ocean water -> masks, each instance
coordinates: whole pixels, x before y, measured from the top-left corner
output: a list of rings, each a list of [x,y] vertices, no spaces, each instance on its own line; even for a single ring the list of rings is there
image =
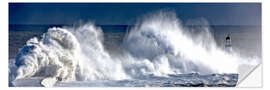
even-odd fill
[[[134,25],[96,25],[91,22],[79,25],[9,25],[9,86],[42,86],[71,87],[75,86],[104,87],[145,87],[149,86],[156,87],[199,87],[203,86],[226,87],[230,87],[234,86],[243,78],[242,65],[253,66],[259,65],[261,61],[261,26],[248,26],[208,25],[204,21],[196,21],[196,25],[192,25],[193,21],[183,25],[174,14],[159,13]],[[225,38],[227,34],[231,34],[233,51],[229,53],[224,50]]]

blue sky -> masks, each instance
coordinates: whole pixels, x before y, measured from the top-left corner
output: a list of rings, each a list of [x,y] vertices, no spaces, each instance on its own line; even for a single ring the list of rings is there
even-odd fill
[[[136,23],[137,19],[148,13],[157,11],[163,9],[169,9],[174,11],[180,19],[184,22],[190,19],[205,18],[212,25],[261,25],[261,3],[9,3],[9,24],[71,24],[75,23],[79,21],[93,21],[97,24],[102,25],[121,25],[132,24]]]

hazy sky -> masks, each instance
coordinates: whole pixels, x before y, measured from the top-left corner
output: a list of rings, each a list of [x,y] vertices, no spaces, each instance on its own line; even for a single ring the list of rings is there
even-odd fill
[[[72,24],[77,22],[81,20],[84,21],[89,21],[89,20],[93,21],[97,24],[116,25],[134,24],[138,18],[148,13],[160,10],[161,9],[169,9],[174,10],[180,19],[184,22],[189,19],[204,18],[212,25],[261,25],[261,3],[9,3],[9,24]]]

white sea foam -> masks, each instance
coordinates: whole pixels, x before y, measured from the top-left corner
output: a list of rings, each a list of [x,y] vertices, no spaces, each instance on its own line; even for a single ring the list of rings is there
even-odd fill
[[[177,73],[198,73],[202,74],[217,73],[237,73],[237,69],[239,64],[238,62],[244,59],[239,57],[236,54],[224,52],[222,49],[217,47],[212,35],[207,26],[197,27],[198,31],[192,32],[188,30],[191,28],[186,28],[181,25],[179,19],[177,19],[175,14],[171,13],[167,13],[159,12],[155,16],[151,16],[145,17],[145,20],[141,22],[135,27],[131,30],[124,43],[128,50],[132,55],[136,57],[145,58],[154,63],[156,60],[163,59],[163,61],[168,62],[170,68],[165,70]],[[161,56],[167,58],[158,58]]]
[[[35,76],[52,77],[56,77],[60,81],[88,80],[110,79],[114,80],[126,78],[126,77],[122,69],[121,65],[118,61],[111,59],[107,52],[104,49],[101,38],[102,36],[101,29],[97,28],[91,24],[87,24],[76,28],[53,28],[49,29],[47,33],[44,34],[42,39],[39,41],[35,38],[30,39],[24,47],[16,57],[16,65],[19,67],[17,71],[16,79],[21,78]]]
[[[16,79],[36,76],[49,77],[53,77],[60,81],[91,80],[119,80],[137,78],[141,78],[147,75],[164,76],[171,74],[175,74],[198,73],[202,74],[221,73],[238,73],[237,69],[240,64],[257,64],[257,59],[245,58],[241,58],[235,53],[227,53],[221,48],[217,47],[211,32],[208,26],[203,26],[195,29],[193,28],[184,27],[174,13],[160,12],[149,16],[146,16],[133,27],[123,41],[123,52],[125,52],[122,56],[116,57],[111,57],[110,55],[104,47],[103,42],[103,34],[101,28],[97,27],[92,23],[85,24],[77,27],[54,28],[50,28],[47,33],[44,34],[42,39],[33,38],[27,41],[27,44],[24,46],[16,57],[16,64],[18,67],[16,75]],[[246,59],[250,59],[249,61],[241,62]],[[192,32],[197,29],[199,31]]]

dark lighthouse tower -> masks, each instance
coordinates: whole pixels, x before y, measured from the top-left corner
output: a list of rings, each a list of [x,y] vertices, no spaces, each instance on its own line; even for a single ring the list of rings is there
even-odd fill
[[[225,49],[227,52],[231,52],[232,50],[231,39],[230,34],[228,34],[225,40]]]

